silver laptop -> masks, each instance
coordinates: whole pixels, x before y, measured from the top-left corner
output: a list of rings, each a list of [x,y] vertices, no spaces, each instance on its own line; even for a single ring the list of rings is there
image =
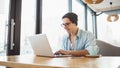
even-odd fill
[[[43,56],[54,57],[68,57],[72,55],[54,55],[53,51],[52,53],[52,48],[51,48],[47,38],[46,34],[36,34],[36,35],[28,37],[28,41],[29,40],[32,47],[35,55],[39,56]]]

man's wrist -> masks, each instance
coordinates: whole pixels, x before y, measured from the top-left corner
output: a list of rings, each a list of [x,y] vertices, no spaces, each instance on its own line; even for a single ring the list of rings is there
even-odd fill
[[[71,51],[68,51],[68,55],[71,55]]]

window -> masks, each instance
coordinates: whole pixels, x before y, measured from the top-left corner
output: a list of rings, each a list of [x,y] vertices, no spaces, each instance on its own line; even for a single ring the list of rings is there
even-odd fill
[[[36,10],[35,12],[36,8],[36,0],[22,0],[22,10],[21,23],[21,54],[32,54],[33,52],[31,47],[28,42],[27,37],[31,35],[34,35],[35,34],[35,30],[36,16]]]
[[[92,19],[92,15],[90,10],[87,10],[88,16],[87,14],[87,18],[88,22],[87,20],[88,24],[88,31],[89,31],[93,33],[93,26]]]
[[[8,23],[8,18],[9,4],[9,0],[0,0],[0,55],[6,55],[5,51],[6,51],[7,35],[8,31],[8,25],[7,27]]]
[[[47,36],[50,43],[50,45],[52,45],[53,52],[54,50],[55,52],[58,48],[58,47],[57,41],[59,37],[63,32],[64,34],[64,32],[60,25],[62,22],[61,23],[62,19],[62,16],[66,13],[68,12],[68,0],[43,0],[43,4],[42,19],[42,33],[45,33]]]
[[[85,26],[84,15],[84,6],[80,4],[80,3],[75,0],[72,0],[73,6],[72,12],[76,13],[78,16],[78,27],[81,29],[85,30]]]
[[[108,22],[107,19],[108,14],[106,13],[104,13],[100,15],[97,17],[97,24],[100,24],[96,26],[98,27],[98,39],[103,40],[112,44],[116,46],[120,46],[120,30],[119,32],[120,26],[120,19],[118,21],[114,22]],[[119,13],[119,17],[120,17],[120,15]],[[120,11],[117,12],[119,12],[120,13]]]

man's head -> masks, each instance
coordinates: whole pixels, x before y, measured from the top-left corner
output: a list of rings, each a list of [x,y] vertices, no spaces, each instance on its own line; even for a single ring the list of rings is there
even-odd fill
[[[76,31],[77,27],[78,16],[74,13],[71,12],[66,14],[62,17],[63,23],[61,24],[68,33],[72,33],[72,32]]]
[[[74,13],[70,12],[66,14],[62,17],[62,19],[67,18],[73,23],[77,25],[78,23],[77,24],[78,18],[78,16]]]

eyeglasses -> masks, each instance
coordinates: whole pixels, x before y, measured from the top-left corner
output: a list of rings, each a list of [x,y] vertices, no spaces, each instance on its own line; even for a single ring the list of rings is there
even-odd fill
[[[66,27],[70,25],[72,23],[62,23],[61,25],[62,27]]]

